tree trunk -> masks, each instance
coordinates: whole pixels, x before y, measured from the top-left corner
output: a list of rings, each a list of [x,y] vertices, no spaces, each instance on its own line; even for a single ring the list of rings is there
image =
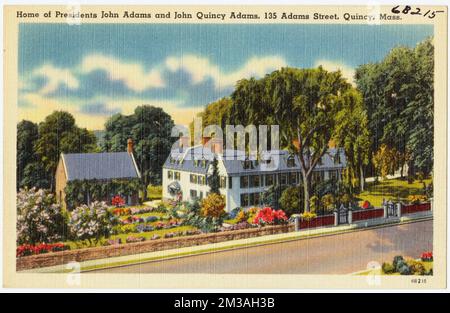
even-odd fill
[[[303,188],[304,186],[304,212],[310,212],[310,194],[311,184],[310,177],[312,176],[307,176],[302,174],[304,181]]]
[[[365,181],[363,165],[360,165],[359,169],[360,173],[360,191],[363,192],[365,187]]]

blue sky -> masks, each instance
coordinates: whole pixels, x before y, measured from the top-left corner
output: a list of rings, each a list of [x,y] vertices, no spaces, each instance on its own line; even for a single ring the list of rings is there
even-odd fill
[[[351,81],[355,67],[364,63],[380,61],[393,47],[400,45],[413,46],[433,34],[433,26],[417,25],[303,25],[299,24],[285,25],[149,24],[84,24],[75,26],[64,24],[21,24],[19,34],[19,115],[23,118],[39,121],[56,109],[69,111],[75,116],[78,124],[89,129],[102,129],[107,118],[115,113],[131,114],[137,105],[148,104],[163,107],[179,124],[185,124],[208,103],[231,93],[236,80],[253,76],[259,77],[283,66],[310,67],[321,65],[330,70],[340,69]]]

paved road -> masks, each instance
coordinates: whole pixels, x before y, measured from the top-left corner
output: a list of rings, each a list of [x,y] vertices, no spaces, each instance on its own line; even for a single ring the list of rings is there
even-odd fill
[[[380,263],[391,260],[396,255],[418,258],[421,252],[431,250],[433,237],[432,226],[432,220],[387,227],[353,232],[345,234],[327,236],[287,242],[219,252],[168,260],[157,261],[95,271],[99,273],[198,273],[237,274],[241,273],[256,274],[287,274],[291,273],[300,274],[346,274],[365,269],[369,261],[376,261]]]

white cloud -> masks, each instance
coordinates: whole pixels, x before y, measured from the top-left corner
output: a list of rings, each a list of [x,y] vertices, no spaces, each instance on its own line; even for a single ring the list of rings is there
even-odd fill
[[[46,79],[46,83],[39,91],[39,93],[44,94],[49,94],[57,90],[60,86],[64,85],[71,89],[77,89],[79,86],[79,81],[70,69],[62,68],[58,68],[50,64],[46,64],[38,68],[32,72],[32,77],[43,77]],[[22,82],[22,88],[27,82]]]
[[[81,73],[89,73],[93,71],[100,70],[104,71],[108,74],[110,79],[113,80],[123,81],[128,88],[137,92],[141,92],[149,88],[157,88],[164,87],[165,85],[160,71],[156,69],[151,69],[150,71],[146,71],[142,65],[138,63],[125,62],[115,58],[107,56],[95,54],[95,55],[86,56],[83,60],[81,66]]]
[[[318,67],[320,64],[326,70],[331,71],[335,71],[340,70],[342,74],[343,77],[347,79],[350,84],[355,85],[354,79],[355,69],[347,65],[337,61],[327,60],[319,60],[315,62],[315,67]]]
[[[180,70],[182,70],[190,74],[194,84],[200,83],[209,78],[213,79],[216,88],[220,89],[232,86],[240,79],[254,77],[261,77],[271,71],[278,69],[287,65],[286,61],[282,58],[278,56],[254,57],[249,59],[244,66],[233,72],[223,72],[218,65],[211,63],[209,59],[193,55],[188,55],[181,57],[168,57],[165,64],[168,69],[173,72]]]

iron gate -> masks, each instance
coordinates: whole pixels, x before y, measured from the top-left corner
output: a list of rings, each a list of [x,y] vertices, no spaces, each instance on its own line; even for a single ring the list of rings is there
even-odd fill
[[[387,217],[397,217],[397,209],[395,203],[391,201],[389,201],[386,203],[387,209]]]
[[[344,224],[348,224],[348,208],[345,208],[343,204],[342,203],[338,211],[338,217],[339,225]]]

